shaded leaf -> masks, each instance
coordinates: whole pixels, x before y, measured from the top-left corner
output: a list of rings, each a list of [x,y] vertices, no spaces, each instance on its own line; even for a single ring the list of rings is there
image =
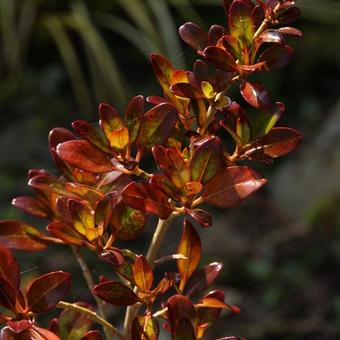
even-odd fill
[[[244,99],[252,106],[258,109],[264,108],[268,108],[271,104],[271,102],[269,94],[263,85],[261,83],[243,82],[240,87],[240,91]]]
[[[134,143],[136,141],[144,113],[144,97],[140,95],[132,98],[129,103],[125,113],[126,120],[127,126],[129,133],[129,140],[130,144]]]
[[[92,293],[108,303],[119,306],[129,306],[134,304],[140,300],[136,294],[128,287],[119,282],[111,281],[107,281],[97,285],[92,288]]]
[[[151,316],[148,315],[144,316],[140,315],[135,317],[132,323],[132,325],[131,340],[157,340],[159,335],[160,330],[159,329],[159,325],[157,319]]]
[[[133,272],[134,280],[136,284],[141,291],[149,291],[151,288],[153,281],[153,273],[152,269],[146,259],[142,254],[135,259],[135,262],[133,268]]]
[[[110,192],[105,195],[98,203],[95,209],[94,218],[95,226],[100,227],[98,226],[103,227],[104,231],[106,228],[110,222],[114,208],[116,207],[118,198],[117,197],[117,193],[115,192]]]
[[[260,55],[258,59],[258,63],[260,63],[264,62],[264,69],[268,71],[270,70],[274,70],[282,68],[288,64],[292,59],[293,55],[293,50],[290,46],[286,45],[277,45],[268,48]]]
[[[0,243],[11,249],[24,250],[32,250],[37,251],[45,249],[46,245],[38,239],[43,236],[37,229],[30,225],[25,222],[13,220],[7,220],[3,221],[0,221]]]
[[[16,313],[16,309],[17,289],[5,278],[0,276],[0,304],[1,306],[10,310],[15,313]]]
[[[137,140],[137,146],[140,151],[145,152],[149,151],[153,146],[162,144],[166,141],[175,125],[178,115],[176,109],[172,104],[167,103],[163,103],[156,106],[147,112],[145,114],[142,122],[140,128],[139,134]]]
[[[204,50],[203,55],[207,62],[214,64],[216,67],[227,72],[237,72],[238,70],[237,65],[235,61],[233,56],[228,52],[218,47],[214,46],[209,46],[211,47],[208,47]]]
[[[73,140],[75,141],[70,141],[59,144],[57,148],[57,153],[60,158],[67,163],[72,165],[83,170],[95,173],[103,173],[115,170],[108,156],[93,146],[85,140]]]
[[[186,296],[191,297],[196,295],[207,289],[211,285],[213,284],[223,267],[223,264],[218,262],[213,262],[202,269],[198,271],[191,277],[186,286]]]
[[[71,282],[71,275],[68,273],[60,271],[56,271],[43,275],[32,281],[27,290],[26,297],[27,295],[28,306],[29,310],[35,313],[44,313],[53,309],[57,303],[65,297],[69,293]]]
[[[29,320],[23,319],[25,320],[12,321],[12,320],[7,323],[8,326],[10,330],[14,332],[15,334],[19,334],[31,328],[33,324],[34,323],[30,320]]]
[[[149,183],[139,183],[133,182],[126,186],[122,193],[124,203],[132,207],[133,208],[144,212],[156,214],[162,219],[168,218],[172,211],[172,207],[168,201],[168,197],[154,185]]]
[[[197,50],[203,50],[208,44],[208,38],[207,33],[204,32],[199,26],[194,23],[190,22],[187,22],[179,28],[179,34],[183,41],[185,42],[194,49]]]
[[[194,220],[198,222],[199,223],[201,227],[206,228],[211,226],[212,224],[212,216],[208,213],[205,211],[201,209],[189,209],[187,212],[190,216],[194,218]]]
[[[229,208],[240,202],[258,189],[266,183],[266,180],[253,170],[250,168],[243,166],[233,166],[226,168],[215,176],[205,187],[205,192],[202,197],[204,201],[221,208]]]
[[[7,280],[12,284],[15,289],[19,289],[20,279],[19,267],[17,262],[12,253],[10,250],[2,246],[0,246],[0,277],[2,277]]]
[[[21,197],[17,197],[12,200],[12,204],[16,207],[29,214],[35,216],[42,218],[46,218],[51,216],[52,213],[49,207],[36,197],[22,196]]]

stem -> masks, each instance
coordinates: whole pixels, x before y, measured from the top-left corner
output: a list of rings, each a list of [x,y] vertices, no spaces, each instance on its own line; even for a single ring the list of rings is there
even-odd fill
[[[72,310],[81,313],[85,315],[92,320],[103,326],[103,328],[107,330],[106,336],[109,335],[108,339],[111,339],[112,335],[115,335],[118,339],[123,340],[125,339],[123,335],[119,333],[119,332],[116,327],[115,327],[103,318],[99,316],[94,312],[86,308],[76,304],[64,302],[65,301],[61,301],[55,306],[58,308]]]
[[[82,256],[78,247],[72,246],[71,247],[71,248],[76,259],[81,269],[84,278],[90,291],[94,285],[94,281],[92,275],[92,274],[86,262]],[[106,315],[103,301],[98,298],[97,296],[93,295],[97,305],[99,317],[105,320],[106,322]],[[110,335],[106,327],[103,328],[106,338],[110,340]]]
[[[159,221],[154,234],[147,253],[146,258],[151,268],[154,268],[155,264],[154,262],[156,259],[162,242],[165,236],[166,232],[174,217],[178,215],[178,213],[174,212],[167,218],[169,219],[163,220],[159,219]],[[137,303],[128,307],[126,313],[124,324],[124,332],[126,339],[130,339],[130,334],[131,324],[134,318],[138,312],[140,305]],[[135,289],[134,291],[136,292],[139,290]]]

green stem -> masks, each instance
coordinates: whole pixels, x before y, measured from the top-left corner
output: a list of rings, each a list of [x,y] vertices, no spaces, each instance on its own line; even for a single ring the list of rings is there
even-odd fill
[[[160,219],[157,226],[151,242],[147,253],[146,258],[151,268],[154,268],[155,264],[154,262],[157,258],[160,247],[167,231],[170,225],[174,218],[179,213],[174,212],[165,220]],[[132,322],[134,318],[137,314],[140,307],[140,304],[137,303],[128,307],[126,313],[124,324],[124,332],[126,339],[130,339],[130,331]],[[139,290],[135,288],[135,293]]]
[[[115,335],[119,340],[123,340],[125,339],[123,335],[118,331],[116,327],[115,327],[103,318],[98,315],[94,312],[86,308],[76,304],[62,301],[60,301],[57,305],[56,307],[58,308],[72,310],[81,313],[85,315],[92,320],[103,326],[103,328],[107,330],[108,339],[112,339],[112,335]]]
[[[76,259],[81,269],[84,278],[90,291],[94,285],[95,284],[93,279],[92,274],[86,262],[82,256],[78,247],[74,246],[70,246]],[[96,296],[94,296],[97,305],[99,317],[105,320],[106,320],[106,315],[103,301],[101,300]],[[106,327],[103,328],[106,337],[108,340],[111,338],[111,334],[108,331]]]

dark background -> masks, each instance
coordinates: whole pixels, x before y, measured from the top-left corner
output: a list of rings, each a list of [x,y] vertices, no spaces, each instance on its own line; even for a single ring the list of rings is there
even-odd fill
[[[289,340],[316,339],[334,340],[340,338],[340,180],[340,46],[340,3],[336,0],[301,0],[296,3],[302,8],[303,18],[296,24],[304,33],[304,38],[292,42],[297,52],[294,60],[286,69],[265,75],[264,81],[274,99],[285,102],[287,110],[281,124],[299,129],[304,135],[304,141],[297,152],[276,162],[272,167],[258,166],[259,170],[269,178],[269,185],[236,208],[228,211],[212,210],[215,224],[211,229],[200,231],[205,248],[204,264],[217,260],[224,262],[224,269],[217,283],[227,291],[227,301],[242,307],[242,314],[234,317],[226,314],[206,339],[211,339],[216,335],[242,335],[254,340],[279,339]],[[26,183],[26,173],[29,168],[45,168],[54,171],[48,154],[47,137],[49,130],[56,126],[70,127],[70,123],[76,119],[97,120],[97,103],[106,101],[122,109],[130,96],[138,94],[161,94],[147,59],[148,52],[159,52],[165,55],[179,68],[190,69],[195,54],[177,38],[177,26],[189,20],[200,24],[207,29],[213,23],[225,24],[224,14],[219,0],[98,0],[94,1],[30,0],[0,0],[0,215],[2,219],[22,218],[44,227],[43,223],[32,220],[10,206],[13,197],[29,193]],[[58,248],[42,254],[19,254],[24,279],[54,269],[72,270],[74,265],[69,253]],[[180,223],[175,223],[168,236],[164,253],[174,251],[174,244],[179,237]],[[85,288],[80,279],[75,284],[74,299],[86,298]],[[95,267],[95,276],[109,271],[101,263],[96,265],[93,258],[89,257]],[[137,246],[140,250],[153,232],[150,226]]]

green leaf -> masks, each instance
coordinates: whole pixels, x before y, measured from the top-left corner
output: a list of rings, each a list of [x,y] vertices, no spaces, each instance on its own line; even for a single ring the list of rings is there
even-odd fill
[[[134,319],[132,323],[132,328],[131,339],[134,340],[156,340],[158,339],[160,330],[159,329],[159,325],[157,319],[153,317],[148,315],[142,316],[143,315],[139,315],[134,318]]]

